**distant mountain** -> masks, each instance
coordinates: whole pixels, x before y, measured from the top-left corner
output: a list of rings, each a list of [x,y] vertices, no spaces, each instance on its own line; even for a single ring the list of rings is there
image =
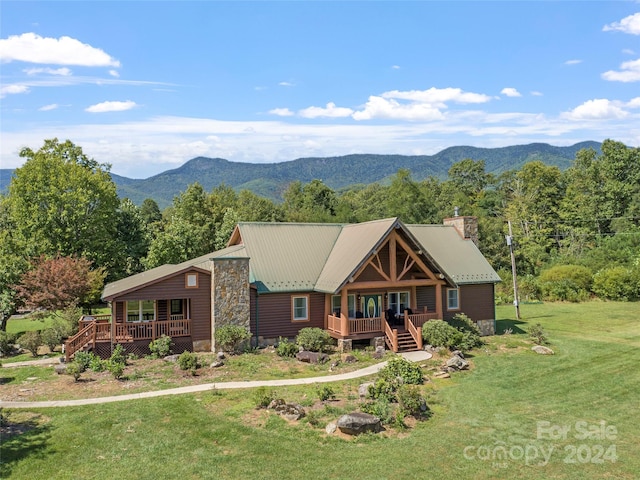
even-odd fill
[[[175,196],[186,189],[189,184],[197,181],[208,191],[223,183],[237,190],[248,189],[260,195],[276,200],[281,200],[281,195],[292,181],[299,180],[304,183],[318,178],[335,190],[355,184],[366,184],[386,181],[401,168],[410,170],[415,180],[421,180],[430,176],[445,179],[452,164],[467,158],[485,161],[486,171],[496,174],[512,169],[517,169],[528,162],[536,160],[565,169],[571,165],[578,151],[585,148],[592,148],[599,152],[601,143],[588,140],[568,147],[557,147],[542,143],[495,148],[481,148],[466,146],[450,147],[434,155],[415,156],[360,154],[321,158],[305,158],[272,164],[239,163],[217,158],[198,157],[188,161],[178,168],[166,171],[145,179],[133,179],[112,174],[120,196],[129,198],[138,205],[146,198],[152,198],[163,208],[170,204]],[[12,170],[0,170],[0,191],[4,190],[8,184]]]

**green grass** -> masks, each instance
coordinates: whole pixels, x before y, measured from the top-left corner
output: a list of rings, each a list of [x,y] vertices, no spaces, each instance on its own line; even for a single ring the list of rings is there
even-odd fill
[[[536,479],[634,479],[640,476],[640,419],[637,414],[640,352],[639,303],[594,303],[521,305],[523,321],[515,321],[513,307],[498,307],[498,329],[513,328],[513,335],[492,337],[486,346],[472,353],[473,370],[429,383],[432,418],[394,436],[368,435],[350,440],[328,435],[304,421],[293,425],[272,414],[254,409],[251,391],[222,391],[83,407],[8,412],[9,419],[35,427],[20,435],[2,439],[0,478],[167,479],[171,478],[260,479],[316,478],[331,479],[399,479],[432,478],[483,479],[513,478]],[[543,324],[556,355],[543,357],[532,352],[525,331],[534,323]],[[595,428],[602,422],[617,429],[616,438],[578,439],[580,425],[578,421]],[[315,386],[276,389],[279,396],[302,403],[316,397]],[[538,422],[569,429],[565,439],[538,438]],[[549,463],[540,466],[541,456],[528,462],[518,454],[526,448],[529,453],[552,450]],[[352,396],[357,389],[357,382],[333,385],[339,397]],[[505,459],[485,459],[484,453],[493,451],[498,445],[513,453]],[[605,449],[615,445],[617,461],[597,456],[599,445]]]

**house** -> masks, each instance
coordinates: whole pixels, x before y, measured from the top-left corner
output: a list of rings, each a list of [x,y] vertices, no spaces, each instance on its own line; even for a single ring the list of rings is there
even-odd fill
[[[81,348],[92,348],[102,356],[107,356],[114,344],[121,343],[128,352],[147,354],[150,341],[164,334],[173,337],[174,350],[213,351],[215,328],[229,324],[241,325],[251,332],[254,345],[276,341],[280,337],[294,338],[302,327],[318,327],[327,330],[342,348],[349,348],[352,341],[366,340],[385,345],[395,351],[422,348],[421,326],[430,319],[447,319],[462,311],[475,322],[484,334],[493,334],[495,320],[494,285],[501,280],[477,248],[477,218],[456,215],[440,225],[409,225],[392,218],[356,224],[238,223],[226,248],[179,264],[164,265],[106,285],[102,298],[111,305],[111,316],[86,318],[78,335],[67,342],[68,357]]]

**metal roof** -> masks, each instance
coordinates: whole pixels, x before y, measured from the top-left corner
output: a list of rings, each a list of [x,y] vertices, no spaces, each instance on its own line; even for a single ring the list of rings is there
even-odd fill
[[[421,248],[425,257],[454,284],[465,284],[499,282],[499,277],[472,241],[461,238],[453,226],[437,225],[404,225],[397,217],[356,224],[271,223],[251,222],[239,222],[232,240],[236,244],[182,263],[166,265],[108,284],[104,289],[103,298],[109,300],[116,296],[171,276],[191,268],[199,268],[210,271],[212,258],[239,257],[250,258],[250,280],[262,293],[275,292],[316,291],[330,293],[337,292],[383,243],[392,229],[402,229],[409,238]]]
[[[452,281],[459,285],[466,284],[500,282],[500,278],[473,242],[462,238],[453,226],[437,225],[406,225],[407,228]]]

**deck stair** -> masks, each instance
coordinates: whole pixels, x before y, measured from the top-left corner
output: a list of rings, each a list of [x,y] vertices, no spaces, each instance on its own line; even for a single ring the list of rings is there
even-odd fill
[[[409,331],[405,330],[398,330],[398,352],[403,352],[416,351],[418,350],[418,346],[416,342]]]

